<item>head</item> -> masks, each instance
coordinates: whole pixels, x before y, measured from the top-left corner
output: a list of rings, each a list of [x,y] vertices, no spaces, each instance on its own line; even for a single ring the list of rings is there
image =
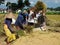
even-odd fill
[[[45,12],[43,12],[43,16],[45,16]]]
[[[18,13],[21,13],[23,11],[19,10],[18,9]]]
[[[39,13],[42,13],[44,11],[40,10]]]
[[[36,7],[32,7],[31,6],[30,11],[34,12],[36,9]]]
[[[45,12],[43,11],[39,14],[43,14],[41,15],[45,16]]]
[[[11,13],[13,11],[10,9],[8,9],[8,13]]]
[[[27,13],[26,9],[25,11],[24,9],[23,13]]]

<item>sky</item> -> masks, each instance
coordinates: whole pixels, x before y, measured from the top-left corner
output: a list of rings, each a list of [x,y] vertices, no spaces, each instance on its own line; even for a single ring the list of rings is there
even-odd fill
[[[48,6],[46,7],[50,7],[54,8],[60,6],[60,0],[41,0]],[[6,8],[5,4],[7,4],[5,3],[8,2],[17,3],[17,0],[6,0],[4,5],[3,3],[1,6],[0,4],[0,8]],[[38,0],[29,0],[31,4],[31,6],[34,6]]]

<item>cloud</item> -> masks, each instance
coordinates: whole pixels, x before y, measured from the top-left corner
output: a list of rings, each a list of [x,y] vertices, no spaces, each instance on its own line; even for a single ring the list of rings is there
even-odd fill
[[[2,5],[1,3],[0,8],[4,8],[2,9],[6,8],[5,9],[7,8],[3,3]]]
[[[55,2],[56,3],[60,3],[60,0],[54,0]]]
[[[55,3],[59,3],[59,1],[55,0]]]
[[[43,2],[50,3],[50,2],[55,3],[60,3],[60,0],[42,0]]]
[[[6,2],[17,3],[17,0],[5,0]]]
[[[29,3],[34,4],[34,2],[32,1]]]
[[[60,6],[60,0],[42,0],[45,4],[46,2],[47,7],[56,7]]]

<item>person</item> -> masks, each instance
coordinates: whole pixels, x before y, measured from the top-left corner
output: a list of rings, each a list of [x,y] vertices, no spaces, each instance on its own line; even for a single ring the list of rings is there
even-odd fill
[[[38,17],[42,15],[40,15],[42,12],[42,10],[38,11],[36,14],[36,18],[38,18]]]
[[[25,24],[29,23],[27,22],[28,18],[28,14],[26,10],[24,10],[23,13],[23,19],[24,17],[23,23]]]
[[[20,11],[18,15],[17,19],[15,23],[15,25],[19,31],[19,29],[24,29],[23,24],[23,18],[24,20],[22,12]]]
[[[32,10],[31,9],[29,14],[28,18],[29,16],[28,21],[28,25],[33,25],[34,23],[34,11]]]
[[[7,37],[5,40],[7,44],[8,45],[13,41],[17,39],[18,37],[19,39],[19,36],[13,33],[12,34],[8,27],[6,23],[4,23],[4,30]]]
[[[13,30],[11,26],[12,22],[12,19],[16,19],[15,18],[14,14],[13,14],[11,9],[9,9],[7,14],[5,15],[4,20],[5,18],[5,23],[6,23],[10,31],[13,33]]]
[[[18,36],[15,34],[13,32],[11,28],[12,19],[12,15],[11,14],[13,13],[10,12],[9,14],[5,16],[4,28],[5,33],[7,37],[5,40],[7,44],[7,45],[13,41],[17,39]]]
[[[34,13],[31,9],[29,15],[29,19],[30,21],[33,17],[32,16]]]
[[[41,12],[40,16],[38,18],[38,22],[40,26],[41,31],[42,30],[46,30],[46,19],[45,21],[46,17],[44,12]]]

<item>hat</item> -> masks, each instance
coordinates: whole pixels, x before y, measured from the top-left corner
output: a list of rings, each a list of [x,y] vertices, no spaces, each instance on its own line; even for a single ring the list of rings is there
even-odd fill
[[[20,10],[18,10],[18,13],[23,12]]]

